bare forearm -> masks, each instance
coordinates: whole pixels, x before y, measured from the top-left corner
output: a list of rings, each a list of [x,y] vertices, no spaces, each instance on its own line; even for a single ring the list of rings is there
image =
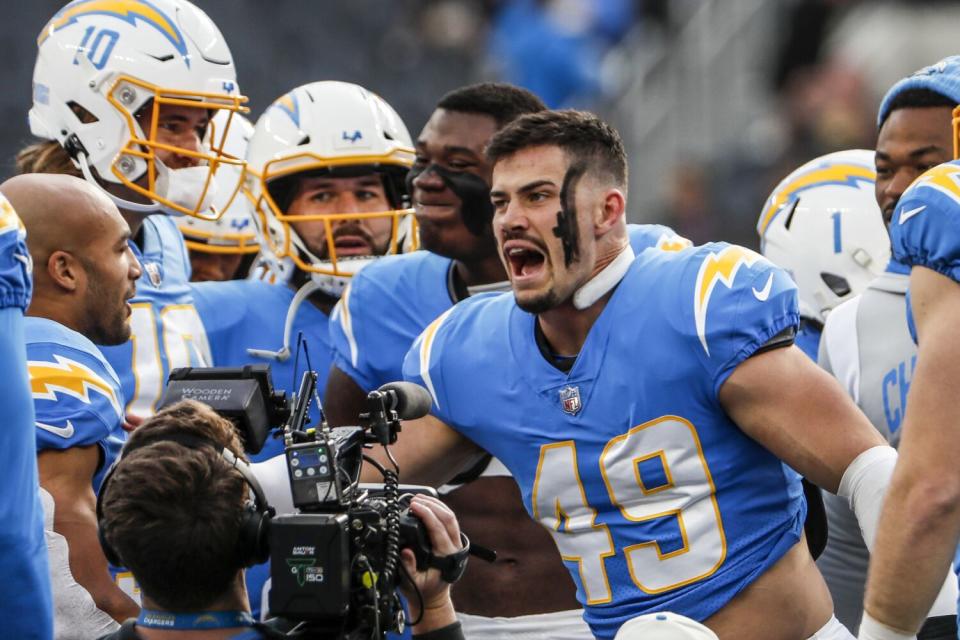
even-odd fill
[[[906,631],[916,631],[924,620],[950,568],[960,533],[960,506],[933,502],[925,482],[917,483],[910,480],[911,471],[897,469],[881,517],[876,546],[871,558],[865,608],[874,618],[892,627]]]
[[[119,622],[138,615],[139,607],[112,579],[107,564],[99,547],[95,519],[91,524],[86,517],[79,521],[70,519],[70,514],[64,514],[65,518],[55,524],[55,528],[67,541],[69,548],[69,565],[76,581],[89,592],[97,607]]]
[[[917,323],[920,346],[915,374],[911,386],[898,463],[883,510],[867,587],[866,610],[873,618],[891,627],[909,631],[915,630],[923,620],[950,566],[960,532],[960,468],[956,466],[955,453],[960,445],[960,432],[957,428],[956,385],[960,378],[960,344],[956,339],[955,320],[960,310],[960,291],[956,284],[931,271],[916,268],[911,276],[914,316]]]

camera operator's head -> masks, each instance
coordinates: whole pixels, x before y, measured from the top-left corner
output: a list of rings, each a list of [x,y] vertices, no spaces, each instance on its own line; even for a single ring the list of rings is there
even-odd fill
[[[142,588],[144,607],[176,611],[194,611],[248,608],[241,570],[250,560],[249,541],[245,541],[249,515],[247,481],[229,460],[242,457],[242,447],[231,423],[203,404],[185,400],[160,411],[131,434],[122,458],[103,485],[98,512],[102,540],[117,559],[132,572]]]

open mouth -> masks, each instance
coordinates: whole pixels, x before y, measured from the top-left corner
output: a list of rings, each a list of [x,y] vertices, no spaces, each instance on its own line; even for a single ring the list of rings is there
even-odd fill
[[[514,281],[527,279],[538,276],[543,270],[545,264],[546,256],[542,252],[531,247],[521,246],[513,246],[505,249],[505,254],[509,263],[511,271],[511,276]]]
[[[367,255],[372,253],[370,245],[363,237],[349,235],[345,235],[335,238],[335,245],[338,255],[344,256]]]

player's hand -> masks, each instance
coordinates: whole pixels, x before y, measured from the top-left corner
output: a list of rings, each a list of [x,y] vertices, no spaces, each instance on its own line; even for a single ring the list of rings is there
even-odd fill
[[[450,584],[442,579],[438,570],[417,571],[414,553],[409,549],[403,549],[400,557],[408,573],[412,576],[423,599],[423,620],[414,628],[421,633],[454,623],[456,619],[450,595]],[[459,525],[453,512],[441,500],[425,495],[417,495],[411,500],[410,511],[424,523],[434,555],[440,557],[455,553],[462,548]],[[418,598],[407,585],[403,590],[409,601],[410,613],[414,621],[420,616]]]
[[[124,418],[124,422],[122,423],[122,427],[125,431],[130,432],[134,431],[138,427],[145,421],[145,418],[138,416],[133,414],[127,413]]]

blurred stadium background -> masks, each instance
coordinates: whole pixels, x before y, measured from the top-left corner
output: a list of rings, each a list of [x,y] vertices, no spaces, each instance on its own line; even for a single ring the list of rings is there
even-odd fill
[[[666,223],[696,242],[721,239],[756,246],[754,222],[771,188],[792,169],[823,152],[874,145],[876,108],[884,91],[900,77],[957,51],[955,38],[960,19],[960,3],[945,0],[195,0],[221,28],[233,52],[242,89],[250,98],[254,118],[285,90],[313,80],[336,79],[357,82],[381,94],[397,109],[415,137],[437,100],[448,89],[479,80],[504,80],[529,87],[553,106],[595,110],[617,126],[624,137],[631,162],[630,207],[632,221]],[[8,92],[0,97],[2,176],[13,173],[13,155],[31,137],[26,123],[36,35],[63,3],[59,0],[35,0],[17,4],[5,17],[6,38],[0,46]]]

